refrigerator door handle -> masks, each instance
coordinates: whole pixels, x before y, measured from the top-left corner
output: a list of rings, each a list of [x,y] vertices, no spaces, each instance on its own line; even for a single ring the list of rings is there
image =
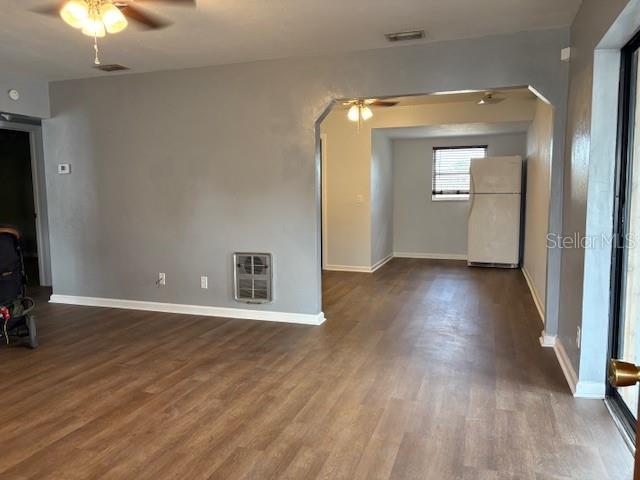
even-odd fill
[[[472,174],[470,174],[470,189],[469,196],[470,202],[468,212],[468,219],[470,218],[472,210],[473,210],[475,196],[474,191],[474,179]]]

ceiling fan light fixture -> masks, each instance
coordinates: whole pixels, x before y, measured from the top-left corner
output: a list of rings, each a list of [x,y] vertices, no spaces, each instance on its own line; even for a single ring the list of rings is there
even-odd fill
[[[61,18],[69,25],[74,28],[83,28],[89,19],[89,5],[83,0],[68,0],[63,6],[60,11]]]
[[[360,117],[360,106],[358,105],[352,105],[349,109],[348,113],[347,114],[348,119],[353,122],[358,122]]]
[[[372,118],[373,117],[373,113],[371,109],[367,106],[363,106],[362,108],[361,106],[361,115],[363,120],[366,121]]]
[[[119,9],[113,3],[105,3],[100,6],[101,20],[107,32],[111,34],[119,33],[127,27],[128,23],[126,18]]]
[[[106,33],[104,24],[100,18],[94,16],[86,21],[82,29],[82,33],[86,35],[91,37],[100,38],[105,37]]]

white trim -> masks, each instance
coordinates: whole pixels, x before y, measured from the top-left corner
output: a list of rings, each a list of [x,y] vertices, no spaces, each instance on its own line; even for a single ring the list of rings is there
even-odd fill
[[[361,266],[356,266],[334,265],[326,265],[323,269],[327,271],[351,272],[358,273],[371,273],[371,267]]]
[[[321,145],[321,185],[322,227],[322,253],[323,263],[322,267],[326,269],[328,257],[328,180],[327,173],[328,169],[327,144],[327,133],[320,133]]]
[[[467,255],[449,254],[434,254],[393,252],[394,253],[381,260],[372,266],[371,267],[365,266],[330,265],[323,266],[323,270],[330,271],[335,271],[361,273],[372,273],[376,271],[394,258],[434,259],[449,260],[467,260]]]
[[[535,305],[537,309],[541,319],[544,327],[545,323],[544,302],[542,302],[537,291],[535,287],[532,279],[530,275],[524,266],[522,266],[521,270],[531,293]]]
[[[574,396],[576,391],[577,377],[576,373],[567,355],[562,343],[558,337],[555,342],[554,349],[557,358],[561,368],[564,374],[568,384]]]
[[[325,320],[323,312],[316,314],[307,314],[235,308],[179,304],[129,300],[52,294],[49,303],[55,303],[99,307],[128,309],[159,312],[242,319],[301,324],[310,325],[321,325]]]
[[[593,399],[604,399],[606,395],[606,386],[604,382],[583,381],[579,381],[576,373],[568,357],[560,339],[558,337],[555,341],[554,350],[563,372],[574,397],[578,398]]]
[[[443,254],[437,253],[420,253],[398,252],[394,252],[393,256],[400,258],[428,259],[456,260],[467,260],[468,258],[466,254],[451,254],[447,253]]]
[[[557,336],[555,335],[549,335],[544,331],[543,330],[539,339],[540,343],[542,347],[548,347],[552,348],[556,346]]]
[[[574,397],[578,398],[591,399],[604,400],[606,397],[606,386],[604,382],[583,381],[579,381],[577,385],[574,393]]]
[[[388,256],[379,261],[370,268],[371,273],[373,273],[379,269],[394,258],[394,254],[389,254]]]

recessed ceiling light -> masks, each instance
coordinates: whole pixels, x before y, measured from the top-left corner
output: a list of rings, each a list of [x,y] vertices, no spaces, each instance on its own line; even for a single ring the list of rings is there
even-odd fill
[[[385,34],[386,39],[391,42],[407,41],[425,39],[425,30],[414,30],[412,31],[408,31],[389,33]]]

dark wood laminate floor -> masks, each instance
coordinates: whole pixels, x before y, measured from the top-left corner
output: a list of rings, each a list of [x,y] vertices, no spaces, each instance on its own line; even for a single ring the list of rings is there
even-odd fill
[[[529,479],[630,480],[632,459],[601,402],[572,399],[552,351],[539,348],[541,324],[521,273],[514,271],[469,269],[459,262],[395,259],[374,274],[326,273],[324,279],[326,324],[319,327],[44,304],[37,309],[42,347],[37,351],[0,347],[0,479],[390,479],[477,480]]]

